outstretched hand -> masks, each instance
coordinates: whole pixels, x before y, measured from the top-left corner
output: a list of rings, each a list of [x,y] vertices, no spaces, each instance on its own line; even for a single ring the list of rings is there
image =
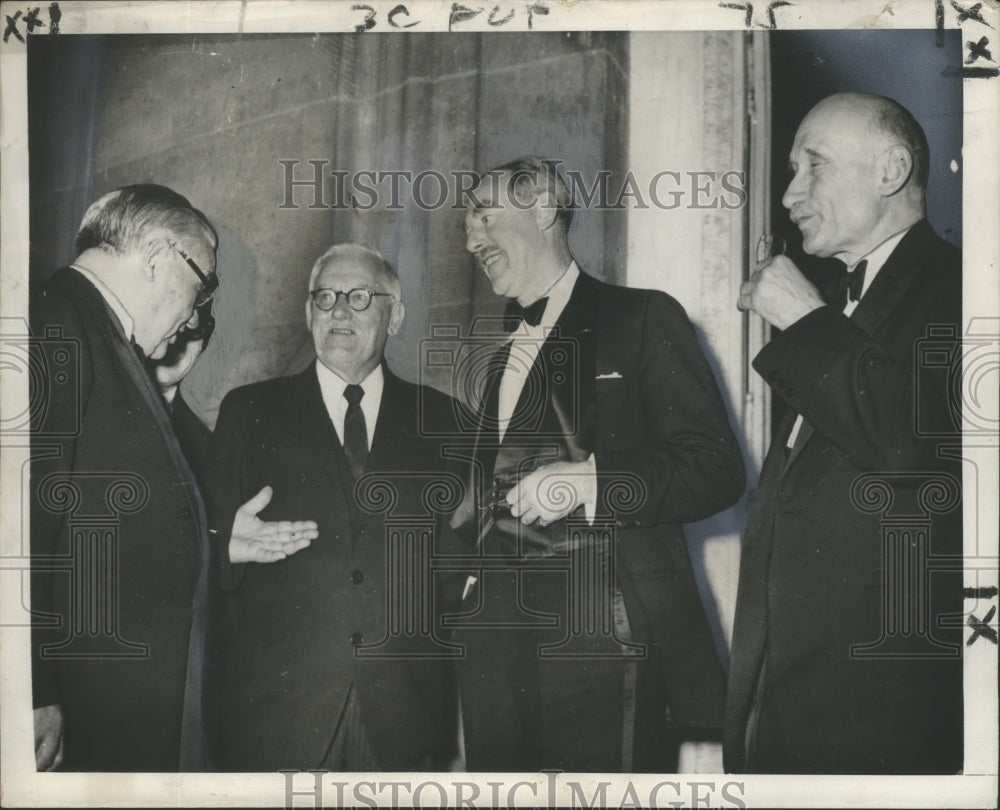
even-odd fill
[[[233,523],[229,545],[230,562],[235,564],[248,562],[269,563],[282,560],[308,546],[318,535],[318,525],[312,521],[289,521],[263,522],[256,515],[267,506],[273,495],[272,487],[266,486],[237,510]]]

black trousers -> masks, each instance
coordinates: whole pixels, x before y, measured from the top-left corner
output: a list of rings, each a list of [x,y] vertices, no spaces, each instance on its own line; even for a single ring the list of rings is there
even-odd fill
[[[630,638],[630,631],[619,594],[600,595],[599,606],[568,601],[567,577],[561,572],[484,571],[464,607],[477,607],[453,638],[466,646],[459,673],[467,768],[471,771],[529,771],[556,769],[568,772],[670,772],[676,769],[676,743],[667,730],[665,692],[651,648]]]

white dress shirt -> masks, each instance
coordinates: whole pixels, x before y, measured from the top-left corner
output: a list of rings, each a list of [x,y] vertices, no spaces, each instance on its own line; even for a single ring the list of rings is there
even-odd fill
[[[548,300],[539,324],[533,327],[522,321],[508,339],[511,345],[507,364],[502,377],[499,390],[498,417],[499,438],[503,440],[529,372],[536,359],[541,346],[553,328],[569,300],[580,271],[574,260],[546,293]]]
[[[531,326],[522,320],[517,329],[508,338],[511,344],[508,360],[500,383],[498,409],[498,426],[500,441],[502,442],[530,370],[536,359],[541,346],[557,322],[568,302],[580,273],[576,261],[571,261],[570,265],[542,297],[548,297],[539,325]],[[596,491],[583,501],[588,522],[592,524],[596,510]],[[596,475],[596,459],[592,452],[586,461],[592,475]]]
[[[853,272],[861,261],[866,260],[867,264],[863,286],[860,297],[856,301],[849,298],[843,311],[846,316],[851,316],[870,287],[876,276],[912,225],[885,240],[848,268],[848,272]],[[787,448],[794,447],[803,422],[803,416],[799,414],[786,443]]]
[[[129,313],[120,299],[103,281],[100,277],[88,269],[73,263],[70,267],[78,272],[94,285],[118,320],[125,334],[126,339],[131,341],[134,334],[134,320]]]
[[[343,395],[348,383],[317,359],[316,371],[324,403],[342,446],[344,442],[344,423],[348,403]],[[375,433],[375,428],[384,386],[384,378],[381,365],[378,365],[360,384],[364,392],[360,405],[365,421],[369,451],[372,446]]]

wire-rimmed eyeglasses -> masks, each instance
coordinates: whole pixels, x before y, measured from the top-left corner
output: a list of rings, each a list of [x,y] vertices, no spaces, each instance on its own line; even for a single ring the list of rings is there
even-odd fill
[[[318,288],[310,292],[313,304],[322,311],[330,311],[336,306],[339,296],[343,295],[352,310],[360,312],[369,308],[374,296],[387,296],[392,297],[391,293],[380,292],[367,288],[355,288],[348,291],[336,290],[328,288]]]
[[[210,275],[206,275],[192,258],[173,241],[168,241],[168,243],[181,257],[185,259],[186,263],[197,276],[201,283],[197,291],[194,306],[198,308],[212,299],[218,291],[219,285],[218,275],[214,273]]]

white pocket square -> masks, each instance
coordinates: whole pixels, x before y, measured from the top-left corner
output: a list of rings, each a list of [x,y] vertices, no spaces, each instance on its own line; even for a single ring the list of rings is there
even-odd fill
[[[618,379],[622,379],[622,374],[616,371],[612,371],[607,373],[600,373],[595,376],[595,380]]]

